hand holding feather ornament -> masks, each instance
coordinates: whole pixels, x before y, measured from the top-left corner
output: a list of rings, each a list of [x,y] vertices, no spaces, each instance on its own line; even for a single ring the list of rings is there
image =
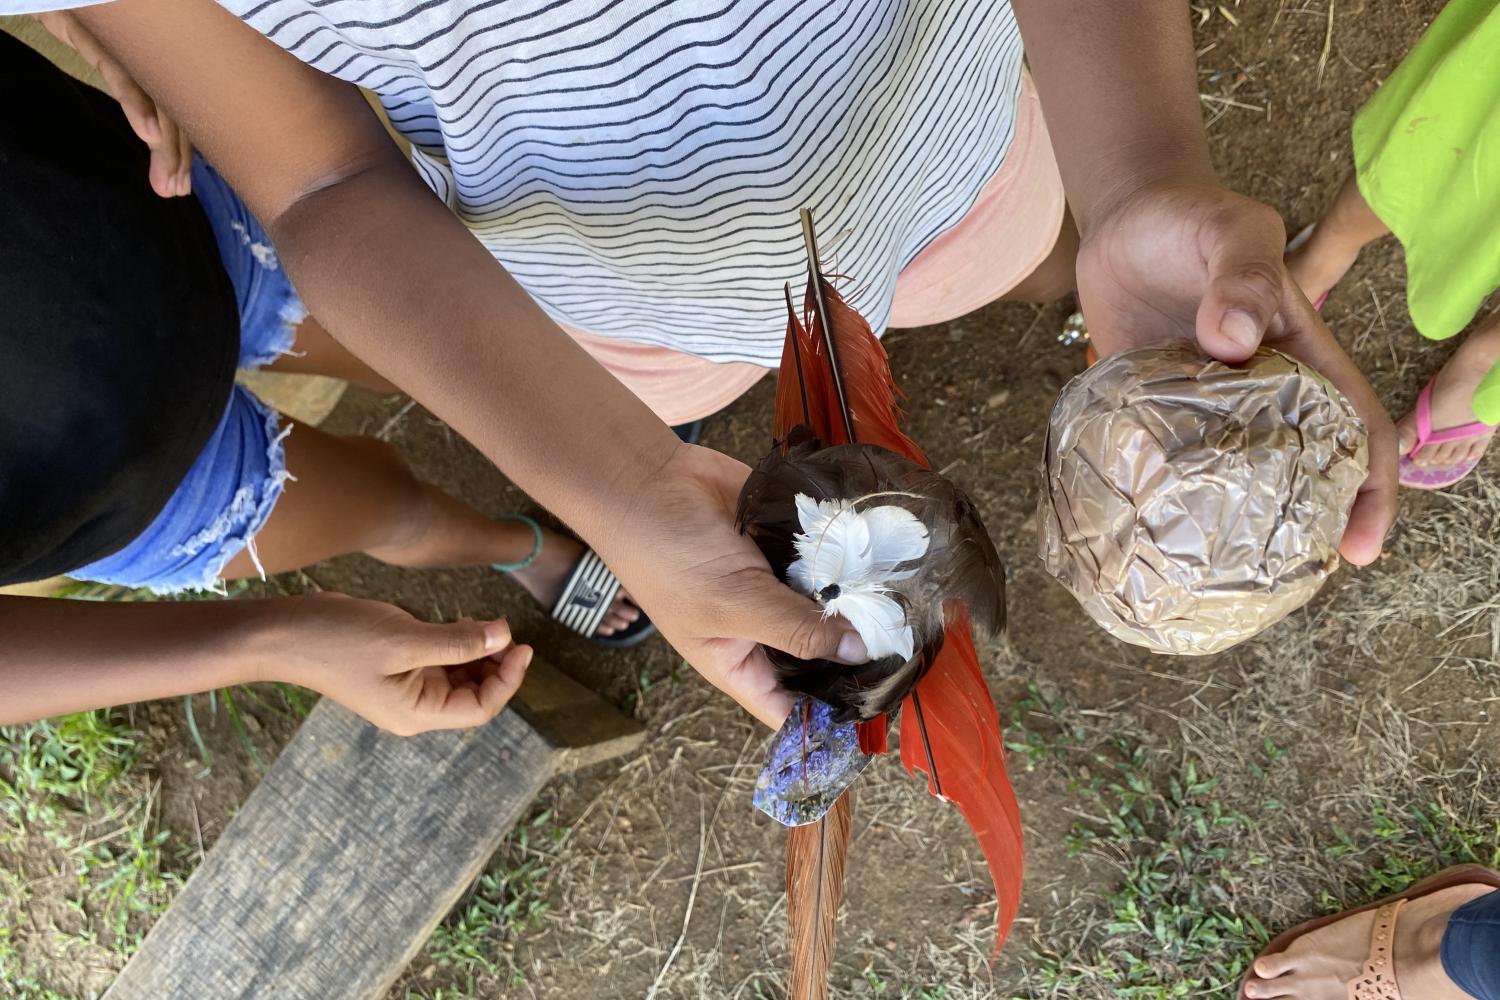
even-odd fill
[[[753,798],[757,807],[788,827],[787,884],[792,966],[789,994],[794,998],[824,998],[850,837],[852,809],[849,788],[874,755],[886,752],[888,718],[901,713],[900,758],[909,773],[925,772],[932,793],[957,805],[974,831],[989,865],[998,900],[997,952],[1018,907],[1022,864],[1022,836],[1017,804],[1005,774],[999,719],[981,672],[969,622],[993,634],[1004,626],[1003,567],[972,502],[958,487],[930,469],[923,453],[900,429],[897,394],[884,350],[863,319],[845,303],[820,270],[810,211],[801,219],[809,256],[809,283],[800,320],[787,290],[788,330],[776,391],[776,446],[749,476],[739,499],[737,521],[786,582],[854,626],[872,660],[853,667],[824,660],[804,661],[766,647],[782,686],[802,696],[773,741]]]

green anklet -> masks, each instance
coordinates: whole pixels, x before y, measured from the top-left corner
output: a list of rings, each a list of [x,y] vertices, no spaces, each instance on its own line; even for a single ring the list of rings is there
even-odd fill
[[[533,564],[540,554],[543,546],[543,535],[541,527],[535,519],[523,514],[511,514],[495,517],[495,521],[512,521],[522,523],[530,528],[534,537],[534,546],[532,552],[523,560],[511,563],[491,563],[492,568],[500,572],[513,573],[527,569]]]

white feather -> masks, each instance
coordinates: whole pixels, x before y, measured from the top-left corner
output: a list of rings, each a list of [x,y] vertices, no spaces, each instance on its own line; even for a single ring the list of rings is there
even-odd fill
[[[856,508],[853,500],[815,500],[801,493],[795,499],[802,532],[793,537],[798,558],[788,569],[788,584],[821,602],[827,615],[837,614],[849,621],[860,635],[873,660],[897,654],[908,660],[914,652],[914,635],[900,604],[889,596],[891,583],[910,577],[915,569],[897,569],[924,556],[929,546],[928,530],[916,516],[904,508],[891,505]]]

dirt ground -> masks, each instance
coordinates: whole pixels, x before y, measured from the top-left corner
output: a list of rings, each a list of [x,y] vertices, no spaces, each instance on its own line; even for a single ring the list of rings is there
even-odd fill
[[[1055,343],[1067,308],[997,305],[941,327],[891,333],[884,342],[911,402],[910,429],[941,468],[973,492],[1008,568],[1010,635],[982,650],[994,698],[1013,727],[1012,775],[1023,806],[1030,850],[1021,918],[997,963],[987,962],[996,907],[982,859],[957,812],[925,795],[893,759],[877,762],[859,785],[848,889],[833,979],[836,995],[933,998],[1224,995],[1212,967],[1287,924],[1369,891],[1378,872],[1425,871],[1495,834],[1500,775],[1489,715],[1500,695],[1500,485],[1484,471],[1447,495],[1407,495],[1385,558],[1368,570],[1342,569],[1312,605],[1254,641],[1221,656],[1168,660],[1117,643],[1084,618],[1036,559],[1036,469],[1046,415],[1059,388],[1083,366],[1081,352]],[[392,997],[459,988],[477,997],[781,997],[784,960],[783,832],[749,806],[768,734],[697,678],[659,638],[630,653],[606,653],[551,624],[511,582],[481,569],[411,573],[348,557],[281,581],[286,589],[322,588],[385,598],[432,619],[503,614],[556,665],[635,713],[650,729],[642,755],[553,782],[537,805],[558,835],[526,848],[545,862],[540,922],[497,943],[496,971],[469,978],[420,958]],[[1442,6],[1438,0],[1226,0],[1197,7],[1201,90],[1216,162],[1229,184],[1281,209],[1292,232],[1314,219],[1350,168],[1350,119]],[[1323,312],[1398,416],[1447,351],[1421,341],[1407,319],[1400,248],[1388,242],[1369,248]],[[149,737],[145,757],[160,785],[161,825],[184,850],[184,872],[252,787],[259,769],[220,723],[205,726],[219,757],[206,774],[176,706],[140,708]],[[407,401],[350,390],[325,427],[394,441],[425,476],[489,513],[532,509],[528,500],[447,428]],[[1149,851],[1169,859],[1138,896],[1149,909],[1171,905],[1245,922],[1225,949],[1185,934],[1122,930],[1120,893],[1136,890]],[[703,443],[753,463],[769,445],[769,381],[708,423]],[[117,956],[99,950],[56,970],[82,996],[105,983]],[[256,744],[268,759],[291,727],[254,707]],[[1133,807],[1129,779],[1146,782],[1160,809]]]

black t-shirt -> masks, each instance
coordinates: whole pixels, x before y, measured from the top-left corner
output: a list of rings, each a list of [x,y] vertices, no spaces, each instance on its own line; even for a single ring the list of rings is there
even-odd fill
[[[10,96],[0,118],[0,585],[43,578],[75,569],[120,549],[146,528],[168,500],[221,418],[233,381],[240,332],[235,297],[206,217],[195,198],[160,199],[148,186],[148,154],[111,98],[72,79],[22,43],[0,32],[0,92]]]

